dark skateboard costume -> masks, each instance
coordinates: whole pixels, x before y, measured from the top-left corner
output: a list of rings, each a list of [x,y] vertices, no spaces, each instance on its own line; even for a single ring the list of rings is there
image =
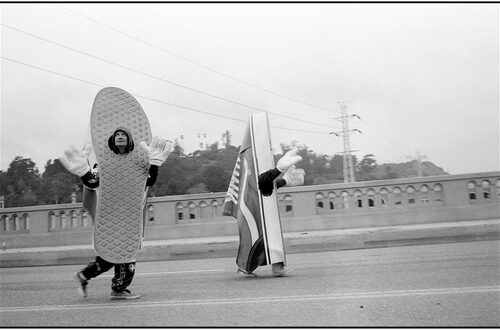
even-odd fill
[[[239,244],[236,262],[238,269],[238,273],[255,276],[253,272],[258,266],[273,265],[273,276],[281,276],[285,273],[286,257],[281,226],[281,222],[278,208],[277,189],[286,185],[290,186],[302,184],[304,175],[303,170],[295,169],[293,165],[302,159],[295,149],[283,156],[275,167],[269,135],[269,127],[266,113],[251,114],[248,126],[241,145],[224,203],[223,215],[232,216],[237,220],[239,235]],[[283,179],[278,177],[283,173]]]

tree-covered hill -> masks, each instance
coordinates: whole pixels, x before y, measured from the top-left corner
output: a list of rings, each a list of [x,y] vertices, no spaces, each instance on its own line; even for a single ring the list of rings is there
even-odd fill
[[[389,179],[396,178],[411,177],[420,176],[424,176],[445,175],[450,173],[445,172],[442,168],[437,166],[430,161],[426,161],[419,163],[415,160],[403,163],[392,163],[382,164],[377,167],[374,174],[378,179],[385,178]]]
[[[149,196],[157,196],[226,191],[231,177],[240,147],[231,146],[227,138],[224,148],[219,148],[218,143],[207,145],[202,149],[186,155],[181,147],[177,143],[167,160],[160,168],[158,179],[155,185],[149,189]],[[75,193],[77,202],[82,200],[82,184],[79,178],[67,172],[57,159],[47,161],[44,173],[40,174],[35,164],[31,159],[18,156],[10,163],[8,171],[0,171],[0,195],[4,196],[6,207],[67,203],[71,202],[71,194]],[[374,155],[368,153],[360,160],[353,156],[356,181],[378,180],[419,176],[420,171],[424,176],[448,174],[428,160],[420,164],[416,161],[378,165]],[[294,145],[299,148],[299,153],[304,159],[296,166],[304,169],[306,173],[304,185],[311,185],[343,182],[343,157],[338,155],[333,156],[315,153],[306,146],[292,142],[291,146],[282,144],[281,149],[275,156],[275,162]]]

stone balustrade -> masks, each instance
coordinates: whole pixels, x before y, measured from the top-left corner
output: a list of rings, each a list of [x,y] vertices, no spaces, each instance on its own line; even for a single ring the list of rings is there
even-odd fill
[[[500,192],[500,172],[480,173],[411,178],[295,187],[285,187],[279,190],[278,198],[283,230],[288,231],[325,230],[343,228],[354,228],[454,221],[462,221],[500,218],[499,200]],[[80,203],[8,208],[0,209],[0,239],[4,248],[91,244],[93,220]],[[221,215],[225,196],[224,192],[156,197],[148,198],[146,206],[145,239],[153,240],[177,238],[237,235],[237,226],[234,218]]]

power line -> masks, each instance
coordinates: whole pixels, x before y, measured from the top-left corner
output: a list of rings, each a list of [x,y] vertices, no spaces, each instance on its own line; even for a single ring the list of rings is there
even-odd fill
[[[57,46],[62,48],[67,49],[92,58],[108,64],[116,66],[122,69],[128,70],[141,75],[164,82],[165,83],[169,84],[211,97],[227,102],[231,103],[254,110],[267,112],[279,116],[293,120],[307,123],[320,126],[331,128],[331,125],[327,125],[296,118],[266,110],[256,107],[251,106],[235,101],[205,92],[186,86],[140,71],[114,62],[79,50],[73,48],[57,42],[39,36],[32,33],[28,32],[22,30],[11,26],[4,23],[0,23],[1,25],[11,29],[15,31],[46,42]]]
[[[372,130],[376,133],[394,146],[398,148],[406,153],[411,153],[409,154],[413,153],[411,152],[407,149],[406,148],[399,145],[395,143],[386,137],[381,133],[372,127],[371,128],[371,123],[368,128]],[[359,119],[363,122],[367,125],[369,123],[362,119]]]
[[[64,9],[104,27],[111,30],[115,32],[126,36],[136,41],[178,58],[182,60],[200,67],[204,69],[215,73],[243,84],[266,92],[286,99],[290,101],[298,103],[326,111],[330,113],[332,112],[339,113],[339,111],[329,109],[309,103],[289,97],[285,95],[256,85],[245,81],[236,77],[211,68],[207,66],[170,51],[138,38],[128,33],[122,31],[110,26],[90,17],[75,11],[64,6],[59,6]]]
[[[373,137],[371,137],[370,140],[370,142],[374,142],[374,144],[376,147],[380,147],[384,149],[390,153],[391,154],[401,154],[392,149],[387,148],[385,145],[386,144],[381,143],[379,139],[378,141]]]
[[[2,55],[0,55],[0,58],[18,64],[32,68],[50,73],[56,75],[88,84],[96,86],[101,88],[105,88],[106,86],[75,77],[61,73],[57,72],[37,66],[9,58]]]
[[[162,104],[190,111],[221,118],[245,123],[248,121],[242,119],[234,118],[206,111],[196,109],[172,103],[141,95],[133,93],[130,93],[136,97]],[[105,88],[107,86],[65,74],[54,71],[30,64],[26,63],[3,56],[0,56],[1,59],[5,60],[21,65],[69,79],[81,82],[101,88]],[[322,132],[289,128],[272,125],[269,126],[278,129],[308,133],[318,134],[325,135],[329,135],[329,132]],[[377,145],[383,148],[392,153],[395,151],[386,148],[382,143],[378,143]]]
[[[303,120],[272,112],[262,109],[250,106],[214,95],[169,81],[110,61],[72,48],[16,28],[0,22],[0,24],[16,31],[53,44],[105,62],[149,77],[155,79],[183,88],[228,102],[230,102],[245,107],[260,111],[264,111],[279,116],[310,123],[314,125],[325,126],[330,128],[331,126]],[[286,96],[244,81],[233,76],[220,72],[209,67],[191,60],[187,58],[142,40],[129,34],[107,25],[96,20],[67,8],[60,6],[64,9],[76,14],[116,32],[124,35],[139,42],[198,66],[249,86],[268,92],[295,102],[300,103],[323,110],[330,112],[339,112],[328,109],[290,98]],[[191,108],[143,96],[137,95],[136,96],[156,102],[180,108],[205,114],[242,122],[246,121]],[[105,87],[105,86],[45,69],[3,57],[1,57],[7,60],[68,78],[100,87]],[[272,126],[274,128],[303,132],[318,134],[329,134],[329,133]],[[392,143],[389,139],[379,133],[380,136]],[[391,152],[392,151],[379,144],[383,148]]]
[[[247,120],[230,117],[210,112],[197,109],[176,104],[157,99],[134,93],[131,93],[133,96],[158,103],[159,103],[186,110],[203,114],[236,121],[246,123]],[[88,84],[102,88],[105,88],[106,86],[86,80],[78,78],[51,70],[9,58],[4,56],[0,56],[1,59],[42,71],[56,75],[61,76],[65,78],[70,79]],[[295,131],[318,134],[327,135],[329,134],[327,132],[323,132],[304,130],[283,127],[270,125],[270,127],[287,130]]]
[[[363,122],[368,125],[368,122],[367,122],[359,117],[359,116],[355,114],[347,115],[347,112],[345,115],[337,118],[333,118],[336,119],[341,120],[342,122],[346,121],[352,117],[355,117]],[[341,132],[332,132],[329,134],[333,134],[337,136],[341,133],[344,137],[351,132],[356,131],[360,133],[361,133],[361,131],[357,129],[349,129],[348,130],[347,125],[344,130]],[[381,147],[386,150],[390,152],[392,154],[398,154],[398,152],[396,152],[385,147],[382,143],[378,142],[375,146]],[[379,132],[371,127],[367,127],[369,128],[389,142],[390,142],[396,146],[399,146],[390,140],[388,139]],[[340,107],[345,106],[344,102],[340,102],[338,103],[342,106]],[[344,151],[344,157],[346,157],[347,152]],[[346,138],[344,138],[344,145],[346,142]],[[401,147],[400,146],[401,150],[407,150]],[[347,144],[349,144],[348,139],[348,135],[347,138]],[[375,138],[371,137],[370,139],[371,141]],[[345,150],[345,145],[344,148]]]

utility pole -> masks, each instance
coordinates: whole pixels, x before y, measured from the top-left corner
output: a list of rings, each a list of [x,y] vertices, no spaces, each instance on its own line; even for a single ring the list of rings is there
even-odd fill
[[[419,177],[423,177],[423,167],[422,160],[427,159],[427,157],[426,155],[422,155],[420,150],[417,150],[416,153],[416,157],[408,156],[405,157],[408,159],[415,160],[417,163],[417,176]]]
[[[347,102],[343,101],[338,101],[341,109],[341,117],[333,118],[341,121],[342,125],[342,132],[331,132],[328,134],[333,134],[337,136],[342,133],[343,141],[343,171],[344,183],[355,182],[355,178],[352,157],[352,152],[356,151],[358,150],[351,150],[350,139],[350,134],[353,132],[357,132],[361,133],[361,131],[357,129],[349,129],[348,121],[353,117],[360,119],[360,117],[354,114],[348,116],[347,109]]]
[[[416,157],[417,162],[417,166],[418,176],[421,177],[423,176],[423,170],[422,161],[423,159],[427,159],[426,155],[422,155],[420,152],[420,150],[417,150]]]

